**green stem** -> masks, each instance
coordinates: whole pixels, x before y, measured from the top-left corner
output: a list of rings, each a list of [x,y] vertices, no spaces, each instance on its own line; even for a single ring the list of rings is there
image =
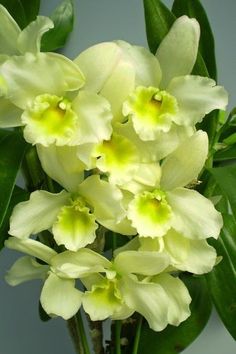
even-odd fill
[[[132,354],[138,354],[138,348],[140,340],[141,331],[142,325],[142,317],[141,315],[138,321],[136,332],[135,338],[134,341],[133,351]]]
[[[84,351],[80,336],[79,337],[78,329],[77,320],[75,316],[73,317],[67,321],[67,324],[69,332],[71,336],[72,342],[73,340],[74,347],[76,351],[76,354],[85,354]]]
[[[116,354],[121,354],[121,335],[122,321],[115,321],[115,342]]]
[[[87,338],[84,327],[83,321],[80,310],[77,315],[76,315],[78,327],[78,331],[80,336],[84,351],[84,354],[90,354],[90,351],[88,343]]]

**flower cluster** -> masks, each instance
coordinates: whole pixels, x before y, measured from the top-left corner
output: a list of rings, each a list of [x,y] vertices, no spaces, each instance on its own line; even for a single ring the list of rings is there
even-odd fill
[[[155,56],[144,48],[131,45],[123,41],[100,43],[84,51],[73,62],[61,54],[40,52],[40,41],[43,34],[54,26],[47,17],[39,17],[22,31],[11,17],[4,7],[0,6],[0,19],[5,25],[0,28],[1,51],[0,56],[0,128],[22,127],[25,140],[36,147],[44,171],[62,187],[59,193],[43,190],[33,191],[29,200],[18,204],[14,209],[10,222],[9,238],[5,243],[7,247],[28,254],[18,260],[7,273],[6,280],[12,286],[34,278],[44,280],[40,301],[45,311],[51,316],[60,316],[67,320],[76,313],[82,305],[92,320],[117,319],[126,319],[136,311],[144,316],[153,330],[160,331],[169,324],[178,325],[190,315],[189,306],[191,299],[187,289],[177,275],[182,271],[201,274],[211,271],[216,262],[216,252],[205,240],[210,237],[218,238],[222,224],[222,216],[216,210],[212,202],[193,189],[204,166],[208,153],[208,138],[206,133],[196,129],[196,124],[202,121],[205,115],[215,109],[225,109],[227,102],[227,92],[209,78],[191,75],[197,54],[200,31],[197,21],[184,16],[177,19],[159,47]],[[124,236],[124,246],[104,254],[98,244],[105,233]],[[46,230],[50,231],[51,247],[30,236],[39,235]]]

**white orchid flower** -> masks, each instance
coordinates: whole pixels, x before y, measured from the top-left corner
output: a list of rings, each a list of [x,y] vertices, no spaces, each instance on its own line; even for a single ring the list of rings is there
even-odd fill
[[[136,132],[142,140],[147,141],[157,139],[161,132],[170,132],[176,125],[193,126],[202,120],[206,114],[215,109],[225,109],[229,98],[223,87],[219,86],[212,79],[190,75],[197,57],[200,29],[197,20],[182,16],[175,21],[169,32],[160,45],[155,56],[143,48],[131,45],[122,41],[111,43],[101,43],[82,52],[75,61],[89,79],[86,86],[95,92],[99,92],[108,99],[111,104],[114,120],[124,123],[127,119],[131,120]],[[92,80],[95,76],[97,80]]]
[[[62,258],[63,260],[67,252],[57,254],[57,252],[38,241],[30,239],[19,239],[11,236],[5,243],[6,247],[25,253],[30,256],[25,256],[18,259],[7,273],[5,279],[10,285],[14,286],[33,279],[42,279],[44,283],[41,294],[40,301],[46,313],[50,316],[60,316],[66,320],[75,315],[81,306],[83,293],[75,288],[75,279],[80,277],[87,276],[91,273],[99,272],[103,272],[108,261],[103,257],[89,249],[82,249],[77,252],[71,252],[74,258],[78,259],[79,263],[77,264],[75,277],[71,276],[69,269],[66,271],[67,263],[63,269],[63,273],[58,271],[54,265]],[[44,264],[38,262],[35,258],[44,262]]]
[[[180,234],[191,239],[204,239],[208,237],[218,238],[222,224],[222,218],[220,213],[216,211],[211,201],[204,197],[196,191],[184,187],[196,180],[204,165],[208,152],[208,141],[207,134],[202,131],[198,131],[183,143],[162,162],[161,167],[157,164],[147,165],[146,168],[140,170],[135,179],[122,187],[126,189],[132,193],[129,197],[127,217],[131,220],[133,226],[141,237],[163,237],[171,228]]]
[[[77,186],[77,192],[68,192],[64,190],[56,194],[41,190],[32,192],[29,200],[18,204],[14,209],[10,221],[10,227],[9,234],[18,238],[25,239],[44,230],[51,230],[55,240],[58,245],[63,245],[70,250],[75,251],[89,244],[93,243],[96,237],[96,230],[100,224],[112,230],[123,229],[124,234],[132,235],[136,233],[135,229],[131,227],[130,223],[125,219],[126,215],[122,202],[123,196],[120,190],[107,182],[100,179],[98,175],[94,175],[89,177]]]
[[[128,318],[135,310],[144,316],[153,330],[160,331],[166,327],[168,323],[176,326],[190,315],[189,304],[191,300],[188,291],[182,282],[178,279],[168,274],[163,272],[169,264],[169,260],[167,256],[153,252],[138,251],[126,251],[118,254],[112,263],[110,270],[106,270],[106,276],[95,274],[91,276],[83,278],[82,281],[87,288],[82,300],[84,309],[89,315],[92,320],[103,320],[109,317],[116,320]]]

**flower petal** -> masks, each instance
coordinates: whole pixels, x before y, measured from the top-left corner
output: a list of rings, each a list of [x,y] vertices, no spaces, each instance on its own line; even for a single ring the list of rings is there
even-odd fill
[[[162,167],[161,187],[165,190],[171,190],[180,187],[182,187],[188,184],[197,179],[198,175],[202,169],[204,165],[207,158],[208,152],[208,137],[206,133],[202,131],[198,131],[180,145],[176,150],[169,155],[167,157],[164,161],[161,167]]]
[[[189,317],[191,313],[189,307],[191,300],[188,290],[184,284],[181,280],[172,276],[168,274],[161,274],[151,279],[155,282],[161,286],[164,290],[168,299],[169,304],[168,305],[168,323],[173,324],[171,325],[177,326]]]
[[[92,143],[97,143],[110,138],[112,132],[112,128],[111,124],[112,116],[109,102],[103,97],[91,92],[85,91],[81,91],[73,101],[72,106],[78,117],[78,126],[77,131],[76,138],[77,145],[81,144]]]
[[[25,253],[36,258],[38,258],[49,264],[50,264],[51,258],[54,257],[57,253],[56,251],[38,241],[31,239],[21,239],[14,237],[10,237],[9,239],[5,241],[5,246],[9,248],[20,252]]]
[[[177,77],[172,80],[167,88],[168,92],[172,94],[177,99],[179,111],[175,120],[178,124],[185,125],[190,125],[192,126],[199,122],[201,122],[205,115],[212,111],[212,110],[219,109],[225,110],[228,103],[228,94],[225,89],[221,86],[216,86],[215,81],[209,78],[199,76],[195,76],[187,75],[188,76]]]
[[[191,19],[186,16],[182,16],[176,20],[168,33],[161,43],[157,50],[156,55],[161,67],[162,72],[162,76],[161,87],[166,88],[171,79],[177,76],[186,75],[191,73],[193,67],[196,60],[198,49],[198,45],[200,33],[200,27],[196,19]]]
[[[0,30],[0,54],[2,54],[13,55],[18,54],[17,43],[17,39],[21,31],[18,25],[4,6],[0,5],[0,21],[1,25]]]
[[[83,297],[82,301],[84,309],[89,315],[92,321],[103,320],[110,316],[111,316],[115,313],[119,312],[122,306],[122,300],[119,291],[116,286],[116,282],[110,281],[105,279],[98,284],[94,284],[91,291],[86,291]]]
[[[163,237],[165,246],[165,251],[170,255],[171,259],[171,264],[175,267],[180,270],[187,271],[196,274],[203,274],[211,271],[216,262],[217,255],[215,250],[212,246],[208,245],[207,240],[194,240],[187,238],[172,229]]]
[[[119,274],[130,274],[130,273],[146,275],[149,276],[158,274],[164,270],[169,264],[169,258],[163,254],[160,254],[156,252],[134,251],[125,251],[120,253],[115,257],[114,264],[115,268]]]
[[[30,199],[27,201],[19,203],[14,209],[10,221],[10,227],[9,234],[21,238],[26,238],[41,231],[49,229],[53,224],[62,206],[63,206],[68,202],[69,196],[68,192],[63,191],[57,194],[53,194],[46,191],[36,191],[31,194]]]
[[[122,205],[122,194],[120,190],[116,186],[112,185],[105,181],[101,180],[99,176],[95,175],[89,177],[83,182],[79,185],[78,191],[85,199],[94,209],[94,214],[96,218],[102,225],[106,227],[106,222],[112,222],[117,223],[123,219],[125,215],[125,212]]]
[[[84,74],[86,79],[84,89],[96,93],[100,92],[106,82],[111,75],[117,64],[121,56],[121,51],[119,47],[115,43],[111,42],[103,42],[105,43],[100,43],[89,48],[84,51],[73,61],[77,64]]]
[[[28,104],[32,102],[36,96],[46,93],[61,96],[63,96],[66,91],[76,90],[83,85],[83,78],[79,69],[73,62],[59,54],[53,53],[40,53],[36,55],[27,52],[24,56],[14,56],[5,61],[1,67],[1,73],[8,86],[8,94],[12,102],[22,109],[26,108]]]
[[[153,86],[158,87],[161,79],[161,69],[158,61],[154,55],[150,51],[143,47],[131,45],[124,41],[119,40],[115,42],[122,50],[122,54],[124,58],[123,60],[127,62],[131,63],[135,71],[135,82],[136,86],[138,85],[149,86]]]
[[[40,52],[41,40],[42,37],[45,32],[54,27],[54,23],[53,22],[50,18],[42,16],[38,16],[35,21],[31,22],[20,34],[18,38],[17,45],[19,51],[23,54],[27,52],[30,52],[36,54]]]
[[[1,97],[0,100],[0,127],[3,128],[8,128],[15,127],[23,125],[22,124],[21,118],[22,110],[21,110],[13,104],[7,99]]]
[[[101,255],[87,248],[86,248],[76,251],[78,252],[66,251],[56,255],[51,261],[51,265],[54,272],[59,276],[66,278],[77,278],[86,277],[89,275],[94,273],[105,272],[105,269],[111,267],[111,263],[107,259]]]
[[[168,307],[169,303],[168,299],[164,290],[159,284],[151,283],[140,282],[130,277],[123,277],[121,283],[121,292],[124,299],[127,305],[132,309],[138,312],[145,317],[151,329],[155,331],[161,331],[167,326],[168,322]]]
[[[58,245],[65,245],[66,248],[70,250],[75,251],[90,244],[95,240],[96,236],[96,230],[98,227],[95,216],[89,212],[91,210],[84,205],[80,205],[80,203],[75,201],[72,205],[62,207],[58,215],[56,221],[53,225],[52,232],[55,240]]]
[[[44,279],[49,271],[49,267],[46,265],[42,265],[37,262],[32,258],[27,256],[18,259],[13,265],[7,272],[5,276],[5,279],[8,284],[12,286],[15,286],[22,283],[30,280],[39,279]]]
[[[44,310],[48,315],[52,317],[56,316],[60,316],[64,319],[67,320],[75,315],[79,309],[81,305],[82,297],[82,292],[81,292],[75,288],[75,281],[70,279],[62,279],[58,277],[55,274],[51,273],[45,282],[41,294],[40,301]]]
[[[66,189],[71,192],[76,191],[79,184],[83,181],[84,177],[84,173],[85,165],[77,157],[77,147],[71,146],[61,146],[51,145],[47,147],[38,144],[37,149],[38,155],[42,166],[47,175],[56,181]]]
[[[218,237],[223,224],[222,217],[220,213],[215,209],[213,203],[209,200],[196,191],[182,188],[179,188],[174,191],[167,193],[167,199],[172,209],[173,213],[172,226],[175,230],[184,235],[188,238],[193,239],[204,239],[210,237],[218,238]]]

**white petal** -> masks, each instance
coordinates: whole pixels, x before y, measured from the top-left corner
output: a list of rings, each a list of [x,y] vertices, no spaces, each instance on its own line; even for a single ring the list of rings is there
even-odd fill
[[[36,55],[27,52],[24,56],[15,56],[5,61],[1,68],[1,72],[8,86],[8,94],[12,102],[22,109],[26,108],[28,104],[32,102],[36,96],[46,93],[61,96],[63,96],[66,91],[76,90],[83,85],[83,78],[79,69],[73,62],[59,54],[53,53],[40,53]]]
[[[135,72],[135,84],[138,85],[149,86],[153,86],[158,87],[161,79],[161,71],[159,63],[155,56],[148,50],[145,48],[138,46],[131,45],[124,41],[118,40],[120,41],[116,41],[117,45],[122,49],[122,53],[124,57],[124,60],[132,64]]]
[[[86,91],[81,91],[72,103],[72,108],[76,113],[78,117],[78,129],[76,139],[77,145],[81,144],[92,143],[97,143],[110,138],[112,132],[112,128],[111,124],[112,116],[109,102],[104,98],[94,93]]]
[[[37,148],[38,155],[43,168],[47,175],[56,181],[60,184],[66,189],[71,192],[76,191],[79,184],[83,181],[84,177],[84,172],[85,166],[77,157],[77,147],[71,146],[60,146],[52,145],[45,147],[39,144]]]
[[[134,251],[125,251],[119,253],[114,260],[114,264],[116,269],[119,274],[127,274],[132,273],[145,275],[149,276],[158,274],[164,270],[169,264],[169,258],[162,254],[156,252]]]
[[[51,265],[54,272],[59,276],[67,278],[77,278],[86,277],[91,274],[102,272],[105,272],[105,269],[111,267],[111,263],[107,259],[101,255],[87,248],[86,248],[76,251],[78,252],[66,251],[56,255],[51,261]]]
[[[20,34],[18,38],[17,45],[19,51],[23,54],[27,52],[36,53],[40,52],[41,40],[42,37],[45,32],[54,27],[54,23],[53,22],[50,18],[42,16],[38,16],[35,21],[31,22]]]
[[[68,201],[69,195],[67,192],[63,191],[57,194],[53,194],[46,191],[36,191],[31,193],[30,200],[23,202],[19,203],[14,209],[10,221],[10,227],[9,234],[21,238],[26,238],[41,231],[49,229],[53,224],[62,206],[64,206]]]
[[[113,70],[112,74],[107,80],[100,92],[100,94],[108,100],[111,105],[111,108],[113,116],[113,121],[120,121],[124,120],[122,113],[122,107],[123,103],[127,98],[130,93],[131,93],[135,86],[135,73],[133,68],[129,62],[125,62],[121,61],[117,65],[115,69]]]
[[[166,88],[171,79],[177,76],[185,75],[190,74],[194,65],[197,55],[198,49],[198,45],[200,33],[200,27],[196,19],[191,19],[186,16],[182,16],[176,20],[168,33],[161,43],[157,51],[156,55],[161,67],[162,72],[162,76],[161,87]]]
[[[218,238],[220,231],[223,224],[222,217],[220,213],[215,209],[213,203],[209,200],[196,191],[188,189],[180,188],[173,191],[167,193],[167,199],[171,207],[173,212],[172,227],[177,231],[182,234],[186,237],[192,239],[204,239],[210,237]]]
[[[215,250],[212,246],[208,245],[207,240],[192,240],[183,236],[172,229],[163,237],[165,246],[165,251],[170,255],[171,259],[171,264],[178,269],[196,274],[203,274],[211,271],[216,262],[217,255]]]
[[[42,291],[40,299],[43,308],[48,315],[52,316],[60,316],[64,319],[67,320],[75,315],[79,309],[81,305],[82,298],[82,294],[79,290],[75,289],[75,281],[70,279],[62,279],[58,277],[55,274],[51,273],[45,282]]]
[[[99,222],[106,227],[106,221],[117,223],[123,219],[125,215],[124,210],[122,206],[122,193],[117,187],[112,185],[107,182],[100,179],[98,175],[89,176],[85,181],[80,184],[78,191],[85,199],[94,209],[94,214]]]
[[[184,284],[181,280],[172,276],[168,274],[160,274],[153,279],[156,283],[161,285],[165,292],[169,302],[168,307],[168,323],[173,324],[171,325],[177,326],[183,321],[189,317],[191,313],[189,307],[191,300],[188,290]]]
[[[182,187],[188,184],[197,179],[198,175],[204,166],[208,153],[208,137],[206,133],[202,131],[198,131],[184,142],[173,152],[165,159],[161,167],[162,167],[161,187],[165,190],[171,190],[180,187]]]
[[[178,103],[179,111],[175,120],[178,124],[185,125],[189,125],[194,126],[197,122],[201,122],[205,115],[212,111],[212,110],[219,109],[225,110],[228,103],[228,94],[225,89],[221,86],[217,86],[214,80],[205,77],[197,76],[192,76],[188,75],[186,76],[178,77],[173,79],[167,89],[169,93],[176,97]]]
[[[18,259],[13,265],[7,272],[5,276],[5,279],[8,284],[12,286],[15,286],[22,283],[30,280],[39,279],[43,279],[45,278],[47,273],[48,273],[49,267],[46,265],[42,265],[37,262],[32,258],[27,256]]]
[[[18,54],[17,45],[17,38],[21,31],[19,27],[15,21],[4,6],[0,5],[0,21],[1,25],[0,30],[0,53],[6,54],[9,55],[13,55]]]
[[[82,301],[84,309],[89,315],[92,321],[103,320],[110,316],[119,312],[122,308],[122,300],[120,296],[119,290],[117,289],[116,282],[110,281],[106,279],[99,281],[99,284],[94,284],[91,291],[86,291],[83,297]]]
[[[52,232],[55,240],[58,245],[65,245],[66,248],[70,250],[75,251],[90,244],[95,240],[96,236],[96,230],[98,227],[95,217],[85,205],[81,205],[75,201],[72,205],[62,207],[57,217],[56,221],[53,225]]]
[[[132,309],[138,312],[145,317],[149,324],[150,328],[156,331],[161,331],[167,326],[168,322],[168,307],[169,303],[168,299],[164,290],[159,284],[151,283],[139,282],[129,277],[123,277],[121,284],[121,292],[127,305]]]
[[[8,128],[20,126],[22,125],[21,118],[22,110],[21,110],[13,104],[7,99],[3,98],[0,98],[0,127],[3,128]]]
[[[115,43],[109,42],[104,42],[93,46],[84,51],[76,58],[74,62],[78,65],[84,74],[86,79],[84,89],[90,91],[97,93],[100,92],[104,85],[107,80],[111,75],[121,57],[121,50]]]
[[[38,241],[31,239],[21,239],[14,237],[10,237],[9,239],[5,241],[5,246],[11,249],[21,252],[25,253],[36,258],[38,258],[49,264],[50,264],[51,258],[58,254],[57,253],[56,251]]]

